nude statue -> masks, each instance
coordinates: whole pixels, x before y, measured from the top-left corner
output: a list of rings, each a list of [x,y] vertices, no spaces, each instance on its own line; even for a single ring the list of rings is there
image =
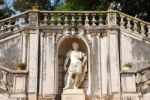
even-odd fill
[[[72,48],[73,50],[68,51],[67,55],[66,53],[66,58],[64,64],[64,70],[67,71],[67,77],[65,87],[62,89],[69,89],[71,88],[78,89],[81,83],[84,79],[85,73],[87,70],[87,68],[85,68],[87,61],[87,56],[85,55],[86,54],[80,51],[78,51],[78,47],[79,47],[78,43],[74,42],[72,44]],[[67,70],[67,66],[68,64],[68,68]]]

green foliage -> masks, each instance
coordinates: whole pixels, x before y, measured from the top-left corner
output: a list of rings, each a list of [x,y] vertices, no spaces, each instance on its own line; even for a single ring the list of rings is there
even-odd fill
[[[149,0],[64,0],[67,2],[63,3],[60,3],[61,0],[55,0],[54,6],[53,4],[52,6],[50,0],[15,0],[13,4],[15,10],[24,11],[31,9],[32,9],[33,6],[38,6],[40,10],[63,10],[68,11],[79,10],[83,11],[84,10],[89,11],[93,11],[98,10],[96,11],[103,10],[107,10],[110,6],[111,5],[113,9],[118,10],[122,12],[126,13],[132,16],[134,16],[147,21],[150,21],[150,4]],[[5,7],[1,10],[0,8],[0,17],[6,14],[6,15],[10,16],[12,13],[12,11],[9,11],[8,8]],[[0,0],[0,5],[4,5],[5,4],[4,0]],[[8,16],[3,16],[6,17]]]
[[[150,4],[149,0],[65,0],[67,1],[63,4],[58,5],[56,8],[56,10],[89,10],[87,11],[92,10],[107,10],[111,5],[113,9],[118,10],[122,12],[126,13],[132,16],[134,16],[147,21],[150,21]]]
[[[24,67],[22,68],[26,67],[26,64],[24,63],[18,63],[17,62],[16,67]]]
[[[54,9],[60,11],[62,10],[67,11],[78,10],[82,11],[86,9],[85,8],[82,4],[79,4],[75,3],[77,4],[67,3],[62,3],[60,4]]]
[[[132,63],[127,63],[126,65],[125,63],[123,67],[127,67],[131,68],[132,67]]]
[[[0,20],[4,18],[8,17],[15,13],[14,11],[7,6],[6,2],[3,1],[5,0],[0,0]]]
[[[4,0],[0,0],[0,5],[3,5],[4,4]]]
[[[81,10],[79,11],[88,10],[100,10],[107,9],[107,5],[105,5],[105,2],[102,2],[98,0],[88,0],[90,1],[84,0],[67,0],[65,3],[61,4],[59,4],[56,8],[56,10],[72,10],[70,11],[75,10]]]
[[[13,5],[15,9],[15,10],[24,11],[31,9],[32,9],[33,6],[38,6],[40,10],[51,10],[51,4],[50,0],[16,0]]]
[[[56,10],[60,11],[61,10],[67,11],[72,9],[69,8],[71,8],[69,4],[63,3],[59,4],[56,8]]]

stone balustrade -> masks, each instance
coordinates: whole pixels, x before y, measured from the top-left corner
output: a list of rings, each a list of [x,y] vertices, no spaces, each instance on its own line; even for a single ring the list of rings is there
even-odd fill
[[[136,81],[137,87],[137,91],[141,91],[142,93],[146,93],[150,91],[150,87],[149,89],[150,83],[150,67],[146,67],[148,68],[145,68],[141,70],[139,70],[136,74]]]
[[[0,70],[0,72],[2,75],[2,77],[0,81],[0,89],[7,91],[8,90],[7,85],[8,84],[7,80],[7,76],[8,72],[3,70]]]
[[[150,67],[146,67],[146,68],[136,71],[129,71],[131,70],[127,71],[122,71],[121,73],[121,77],[122,91],[123,93],[134,92],[146,93],[150,91],[150,87],[149,89],[150,83]]]
[[[14,99],[15,100],[16,100],[17,97],[17,99],[20,98],[26,99],[26,87],[27,75],[28,71],[26,70],[22,70],[18,71],[16,70],[12,70],[2,66],[0,66],[1,79],[0,80],[0,89],[1,89],[11,94],[11,93],[13,94],[9,96],[13,99],[12,100]],[[11,87],[9,87],[8,80],[9,76],[8,78],[8,74],[12,74],[13,76],[13,86]],[[19,96],[15,96],[17,95],[21,95],[21,97]]]
[[[122,29],[126,29],[130,31],[128,32],[134,32],[134,34],[135,34],[147,37],[148,36],[149,38],[150,34],[149,36],[150,32],[150,23],[143,21],[139,19],[125,14],[120,12],[118,12],[118,24]]]
[[[98,26],[105,25],[107,24],[106,19],[107,15],[107,11],[40,11],[40,15],[44,15],[42,17],[44,18],[40,20],[40,21],[42,25],[61,26],[69,26],[67,25],[76,26],[86,26],[84,27],[93,26]]]
[[[6,33],[14,33],[14,32],[22,27],[27,26],[30,24],[34,24],[36,23],[31,23],[35,20],[39,21],[36,24],[39,26],[37,27],[52,28],[53,25],[55,29],[56,28],[63,28],[68,26],[71,27],[78,27],[91,28],[89,27],[96,28],[101,28],[106,27],[103,29],[108,29],[110,25],[107,24],[111,24],[109,22],[113,19],[114,21],[113,17],[109,17],[110,14],[116,14],[116,26],[120,27],[120,29],[125,29],[129,31],[130,33],[144,37],[150,37],[150,23],[148,23],[139,19],[130,16],[125,14],[118,11],[113,10],[103,11],[44,11],[34,10],[30,10],[25,12],[20,14],[20,15],[8,18],[5,19],[0,21],[0,34],[1,38],[5,33],[6,36]],[[36,19],[35,12],[38,16],[38,19]],[[51,27],[48,27],[49,26]]]
[[[19,31],[22,27],[26,26],[26,25],[28,22],[28,13],[31,11],[27,11],[25,12],[24,12],[19,15],[12,17],[7,18],[2,20],[0,20],[0,38],[2,38],[12,35],[16,33],[16,31]]]

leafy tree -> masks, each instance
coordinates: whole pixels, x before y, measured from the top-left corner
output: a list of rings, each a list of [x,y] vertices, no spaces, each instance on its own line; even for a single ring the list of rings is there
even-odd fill
[[[37,9],[44,10],[51,10],[52,6],[51,8],[51,4],[50,0],[18,0],[14,1],[14,4],[13,5],[15,9],[21,11],[21,12],[24,11],[31,9],[32,9],[33,6],[38,6],[39,8]]]
[[[106,10],[111,6],[113,9],[118,10],[125,13],[129,14],[129,15],[137,17],[147,21],[150,21],[150,1],[148,0],[66,0],[66,2],[62,4],[59,4],[56,8],[56,10]]]
[[[10,16],[15,13],[12,9],[9,8],[4,0],[0,0],[0,20]]]
[[[113,9],[118,10],[125,13],[129,14],[129,15],[137,17],[143,19],[147,21],[150,21],[150,1],[148,0],[65,0],[65,3],[61,3],[59,2],[63,0],[53,0],[55,1],[54,5],[51,5],[51,0],[15,0],[14,5],[14,7],[16,10],[23,11],[33,8],[31,7],[36,5],[40,7],[38,8],[41,10],[45,9],[43,10],[106,10],[111,6]]]

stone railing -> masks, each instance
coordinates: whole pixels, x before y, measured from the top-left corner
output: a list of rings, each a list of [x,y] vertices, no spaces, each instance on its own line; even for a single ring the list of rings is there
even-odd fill
[[[25,89],[26,85],[28,71],[26,70],[22,70],[18,71],[16,70],[12,70],[2,66],[0,66],[0,72],[1,76],[0,83],[0,89],[6,91],[4,92],[8,92],[11,96],[11,98],[15,98],[16,96],[14,95],[19,94],[19,95],[22,94],[23,96],[19,98],[26,98],[26,87]],[[8,78],[11,78],[7,76],[9,75],[7,74],[12,74],[13,78],[12,81],[13,79],[13,85],[11,88],[8,83]]]
[[[120,12],[118,12],[118,24],[121,28],[126,29],[129,31],[134,33],[135,34],[147,37],[150,37],[150,23],[144,21],[134,17],[128,15]]]
[[[141,70],[137,71],[136,76],[136,77],[137,91],[142,91],[140,92],[145,93],[150,92],[150,67],[146,67],[148,68],[145,68]]]
[[[29,28],[34,28],[30,26],[39,26],[35,28],[48,29],[54,28],[56,29],[60,28],[62,29],[65,27],[74,27],[74,29],[83,27],[84,29],[88,28],[92,28],[92,29],[96,28],[101,29],[109,29],[111,25],[112,26],[111,29],[117,29],[113,26],[119,27],[118,28],[127,30],[129,33],[140,36],[145,37],[150,37],[150,23],[148,23],[139,19],[135,18],[125,14],[118,11],[113,10],[103,11],[44,11],[34,10],[30,10],[25,12],[20,14],[20,15],[8,18],[5,19],[0,21],[0,37],[6,33],[12,33],[15,31],[16,31],[22,27],[30,25]]]
[[[106,20],[107,22],[107,13],[109,12],[105,11],[40,11],[40,14],[43,15],[43,19],[41,19],[42,25],[49,25],[54,26],[52,25],[59,26],[64,26],[62,25],[67,26],[69,25],[74,26],[98,26],[105,25],[107,24]]]
[[[142,95],[143,94],[150,92],[150,67],[146,67],[146,68],[136,71],[129,70],[127,71],[123,71],[120,73],[121,77],[121,86],[122,88],[121,87],[122,97],[125,98],[131,98],[135,97],[135,98]],[[131,92],[134,95],[130,95]]]
[[[16,33],[16,31],[20,31],[18,30],[20,29],[25,26],[26,26],[26,25],[28,22],[28,13],[31,11],[27,11],[25,12],[24,12],[16,16],[7,18],[6,19],[0,20],[0,39],[4,37],[6,37],[12,35]]]

